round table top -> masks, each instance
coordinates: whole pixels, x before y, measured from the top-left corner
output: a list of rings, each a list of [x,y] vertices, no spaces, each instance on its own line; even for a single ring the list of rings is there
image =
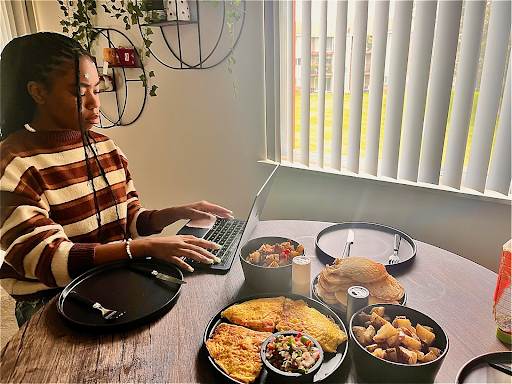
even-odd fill
[[[235,300],[256,293],[251,287],[244,283],[244,275],[238,257],[227,275],[207,273],[197,268],[194,273],[185,275],[186,284],[176,304],[169,311],[156,321],[125,332],[97,334],[75,330],[57,312],[55,298],[37,313],[13,336],[1,353],[1,382],[60,383],[79,382],[122,383],[126,382],[149,383],[170,382],[174,383],[223,382],[222,377],[209,365],[202,339],[206,324],[219,310]],[[454,382],[458,372],[466,362],[479,355],[490,352],[510,350],[510,345],[503,344],[495,336],[496,329],[492,309],[497,274],[467,259],[437,247],[416,240],[417,255],[408,262],[394,267],[390,272],[404,288],[407,294],[407,305],[424,313],[436,320],[446,332],[450,341],[450,349],[436,378],[436,383]],[[315,238],[319,232],[334,223],[291,220],[261,221],[250,238],[269,236],[289,237],[304,245],[306,254],[312,259],[311,276],[315,276],[326,266],[316,257]],[[340,367],[325,382],[358,382],[349,354]]]

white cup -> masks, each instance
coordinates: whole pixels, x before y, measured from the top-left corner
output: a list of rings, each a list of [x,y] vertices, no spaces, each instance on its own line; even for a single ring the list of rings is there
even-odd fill
[[[310,297],[311,293],[310,291],[311,277],[311,260],[306,256],[295,256],[292,261],[292,292],[298,294]]]

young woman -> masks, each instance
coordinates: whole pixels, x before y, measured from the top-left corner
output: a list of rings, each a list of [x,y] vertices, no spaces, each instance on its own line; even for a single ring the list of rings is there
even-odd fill
[[[0,269],[1,286],[16,300],[16,317],[20,326],[35,312],[74,278],[93,267],[115,260],[147,256],[163,259],[189,271],[194,270],[181,259],[187,257],[210,264],[219,260],[207,250],[218,248],[217,244],[190,236],[143,237],[161,232],[163,228],[180,219],[204,219],[212,216],[231,217],[231,211],[205,201],[159,210],[146,210],[141,207],[127,165],[127,159],[115,143],[106,136],[90,130],[99,122],[99,80],[97,68],[88,53],[73,39],[57,33],[43,32],[16,38],[7,44],[2,53],[1,62],[1,196],[1,247],[5,252],[5,260]]]

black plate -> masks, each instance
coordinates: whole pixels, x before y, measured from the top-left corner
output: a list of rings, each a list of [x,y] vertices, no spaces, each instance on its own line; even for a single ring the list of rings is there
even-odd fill
[[[128,269],[132,265],[142,266],[150,271],[155,269],[163,273],[183,280],[183,273],[173,265],[164,261],[148,257],[144,259],[128,259],[110,263],[94,268],[76,278],[61,292],[57,304],[58,311],[65,319],[78,326],[98,331],[104,330],[108,331],[129,328],[152,321],[167,312],[172,306],[180,294],[181,285],[161,280],[149,274]],[[68,297],[68,294],[71,290],[100,303],[106,308],[127,312],[116,320],[104,320],[100,311]]]
[[[344,249],[349,229],[353,230],[355,237],[354,242],[350,248],[350,256],[357,256],[366,258],[382,264],[386,267],[390,265],[388,261],[389,256],[393,254],[394,235],[397,234],[401,236],[401,241],[398,255],[400,259],[399,264],[406,262],[411,259],[416,255],[416,245],[413,239],[408,235],[400,230],[374,223],[360,222],[347,222],[333,225],[324,229],[317,235],[315,243],[319,259],[326,264],[332,264],[336,258],[341,257]]]
[[[335,312],[321,303],[317,301],[304,296],[291,293],[281,293],[279,294],[265,293],[240,299],[228,305],[222,309],[214,316],[210,320],[205,330],[203,341],[205,343],[211,336],[216,327],[223,322],[231,324],[228,320],[221,317],[221,313],[232,305],[239,304],[250,300],[262,298],[269,298],[283,296],[295,300],[302,300],[308,304],[308,306],[314,308],[324,315],[333,319],[334,321],[347,336],[347,340],[338,346],[336,353],[328,353],[324,352],[324,360],[319,370],[315,375],[313,381],[318,382],[330,376],[341,364],[347,355],[348,347],[348,333],[344,324]],[[240,383],[228,375],[224,371],[214,360],[210,355],[205,344],[204,345],[207,352],[208,359],[214,368],[222,374],[226,378],[235,383]],[[254,383],[256,384],[263,383],[268,383],[266,370],[263,366],[260,374]]]
[[[500,352],[496,352],[484,354],[476,357],[464,365],[460,370],[456,378],[455,383],[510,383],[512,379],[510,375],[494,368],[489,365],[488,362],[499,364],[506,364],[509,368],[512,363],[512,352],[508,351],[504,351]]]
[[[311,284],[311,291],[313,294],[315,299],[319,301],[326,306],[330,308],[338,314],[344,318],[346,315],[346,307],[341,304],[330,304],[324,301],[316,291],[315,285],[318,283],[318,279],[320,274],[320,272],[313,280]],[[397,302],[401,305],[405,305],[406,301],[406,294],[405,289],[402,298]]]

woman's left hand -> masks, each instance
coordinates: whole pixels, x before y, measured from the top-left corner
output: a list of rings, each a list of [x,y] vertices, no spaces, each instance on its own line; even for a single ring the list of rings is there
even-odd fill
[[[233,218],[231,211],[218,205],[213,204],[203,200],[198,202],[193,203],[181,206],[175,207],[181,219],[199,220],[206,219],[212,219],[212,215],[213,216],[228,218]]]
[[[216,217],[233,218],[231,211],[218,205],[213,204],[206,201],[197,202],[185,205],[168,208],[153,212],[150,217],[151,225],[157,230],[161,230],[167,226],[181,219],[190,220],[212,220]]]

